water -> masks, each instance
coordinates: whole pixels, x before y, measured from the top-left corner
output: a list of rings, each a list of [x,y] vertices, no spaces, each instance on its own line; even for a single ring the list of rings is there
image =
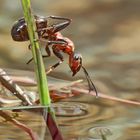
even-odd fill
[[[103,136],[105,136],[107,140],[127,140],[132,139],[139,140],[140,136],[140,127],[139,111],[140,107],[137,105],[122,103],[108,99],[96,98],[90,95],[80,94],[78,96],[60,101],[52,104],[54,108],[59,126],[60,129],[63,135],[64,139],[71,140],[102,140]],[[44,136],[46,139],[51,140],[48,130],[46,133],[45,121],[44,123],[43,117],[39,114],[28,110],[30,109],[26,109],[26,111],[18,112],[18,116],[15,116],[17,120],[25,124],[35,132],[38,134],[39,139],[43,139]],[[9,122],[5,122],[4,119],[0,119],[0,139],[5,140],[14,140],[19,139],[30,140],[30,137],[23,131]],[[55,84],[61,82],[62,86],[65,81],[52,78],[49,78],[52,84],[55,79]],[[23,71],[17,71],[15,75],[23,74]],[[127,94],[128,99],[132,94]],[[16,70],[11,70],[12,74]],[[29,87],[24,87],[25,89],[28,88],[29,90]],[[9,112],[14,115],[14,112]],[[134,95],[132,99],[134,100]]]
[[[74,140],[72,139],[79,140],[100,140],[102,134],[106,136],[107,140],[118,140],[122,139],[125,140],[130,139],[134,139],[138,140],[140,138],[139,123],[140,123],[139,118],[139,114],[135,106],[125,105],[124,104],[120,105],[119,104],[119,103],[114,104],[112,107],[107,104],[101,105],[100,102],[97,104],[87,102],[81,103],[78,100],[78,103],[75,99],[74,101],[68,101],[56,103],[55,106],[56,114],[59,127],[65,139]],[[31,113],[27,111],[23,111],[22,113],[18,113],[18,117],[16,119],[30,127],[34,131],[38,133],[41,136],[43,133],[45,126],[44,122],[40,114]],[[26,140],[30,139],[25,132],[22,131],[8,122],[4,122],[3,119],[0,122],[1,131],[0,132],[0,138],[3,140],[22,139]],[[47,138],[45,139],[48,139],[48,135]]]

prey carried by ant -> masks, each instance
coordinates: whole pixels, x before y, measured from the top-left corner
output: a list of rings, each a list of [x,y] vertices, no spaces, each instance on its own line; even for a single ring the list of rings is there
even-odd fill
[[[56,57],[60,60],[49,69],[48,73],[55,69],[58,66],[64,61],[64,56],[63,58],[62,52],[67,54],[69,57],[69,63],[68,63],[70,68],[73,73],[72,76],[73,76],[82,68],[85,74],[88,84],[89,88],[89,92],[92,90],[94,90],[96,94],[97,97],[98,95],[96,88],[91,79],[86,69],[83,67],[82,62],[82,55],[78,53],[75,53],[75,47],[73,42],[68,38],[63,36],[60,32],[62,30],[68,26],[71,22],[71,19],[57,16],[52,16],[44,17],[35,15],[34,17],[35,19],[39,41],[41,42],[45,41],[46,43],[45,48],[47,55],[46,55],[42,57],[47,57],[51,56],[50,45],[51,47],[53,52]],[[13,26],[11,30],[11,35],[14,41],[28,41],[29,39],[27,28],[27,23],[26,23],[24,18],[20,18]],[[49,25],[48,23],[50,19],[62,21],[60,23]],[[32,61],[32,57],[31,59],[26,63],[30,63]],[[29,48],[30,50],[30,46],[29,44]]]

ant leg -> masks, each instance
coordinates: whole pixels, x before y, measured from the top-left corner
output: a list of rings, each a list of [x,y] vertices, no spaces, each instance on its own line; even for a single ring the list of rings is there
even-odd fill
[[[25,63],[28,64],[34,59],[32,58],[30,59]],[[31,50],[31,44],[29,44],[28,47],[29,50]]]
[[[67,45],[67,42],[64,40],[63,39],[60,39],[59,41],[48,41],[48,44],[46,45],[45,49],[47,53],[47,55],[44,55],[42,57],[48,57],[51,56],[51,52],[49,48],[49,45],[59,45],[60,44],[60,45]],[[60,56],[60,54],[59,54],[60,52],[59,53],[57,51],[54,51],[54,54],[60,59],[62,58],[62,56]],[[33,58],[30,59],[26,64],[29,64],[33,60]],[[29,49],[31,49],[31,45],[28,46]],[[58,54],[57,54],[58,53]]]
[[[67,45],[69,43],[63,39],[60,39],[56,41],[48,41],[48,45]]]
[[[31,50],[31,44],[29,44],[28,47],[29,50]]]
[[[31,51],[31,47],[32,47],[30,43],[28,46],[29,51],[30,49]],[[36,40],[33,41],[35,42],[40,41],[38,40],[40,39],[36,39]]]
[[[60,49],[59,51],[54,45],[52,48],[53,52],[57,58],[58,57],[61,61],[64,61],[63,55],[60,53]]]
[[[68,18],[61,17],[57,16],[50,16],[48,17],[52,19],[63,20],[64,22],[54,25],[53,24],[54,32],[54,33],[64,29],[65,28],[70,24],[72,20]]]
[[[60,61],[50,67],[49,70],[46,71],[46,74],[48,74],[52,71],[64,61]]]
[[[32,63],[30,62],[34,59],[33,58],[29,59],[26,63],[27,64]],[[42,55],[43,58],[48,57],[50,56],[47,55]]]
[[[45,17],[48,18],[61,20],[64,20],[68,22],[71,22],[71,19],[59,16],[49,15],[51,16]]]
[[[48,46],[48,44],[45,48],[45,49],[47,53],[47,55],[42,55],[43,58],[51,56],[51,52]],[[33,59],[32,57],[31,60],[30,58],[26,64],[29,64]]]
[[[29,64],[33,59],[33,57],[27,61],[26,64]]]
[[[52,71],[61,64],[64,60],[63,56],[62,55],[59,50],[58,51],[55,47],[51,48],[53,49],[53,52],[56,56],[57,57],[61,60],[52,66],[50,68],[46,73],[47,74],[51,72]]]
[[[38,32],[42,31],[46,31],[48,29],[53,29],[53,33],[59,32],[60,31],[67,27],[71,22],[72,20],[68,18],[61,17],[57,16],[50,16],[46,17],[46,20],[49,18],[58,20],[62,20],[63,22],[62,23],[54,24],[49,27],[43,28],[37,30]]]

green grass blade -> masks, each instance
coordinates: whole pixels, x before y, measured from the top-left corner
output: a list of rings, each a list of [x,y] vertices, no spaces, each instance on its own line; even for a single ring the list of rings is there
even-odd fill
[[[24,14],[25,20],[27,24],[27,26],[30,42],[32,47],[31,48],[34,61],[36,74],[37,78],[39,94],[40,94],[40,101],[41,105],[45,105],[50,106],[51,101],[49,93],[47,81],[44,65],[42,57],[40,50],[38,40],[37,42],[38,38],[38,35],[36,31],[36,25],[34,21],[34,17],[31,12],[31,9],[30,0],[21,0]]]
[[[47,106],[14,106],[12,107],[1,107],[0,110],[24,110],[37,109],[41,109],[45,108],[45,110]]]

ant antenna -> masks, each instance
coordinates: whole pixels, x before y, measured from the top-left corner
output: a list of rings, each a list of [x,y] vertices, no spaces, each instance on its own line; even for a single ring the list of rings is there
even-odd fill
[[[86,69],[82,66],[82,68],[85,74],[87,82],[88,82],[89,89],[89,93],[91,90],[94,90],[96,94],[96,97],[98,97],[98,93],[96,88],[91,79]]]

